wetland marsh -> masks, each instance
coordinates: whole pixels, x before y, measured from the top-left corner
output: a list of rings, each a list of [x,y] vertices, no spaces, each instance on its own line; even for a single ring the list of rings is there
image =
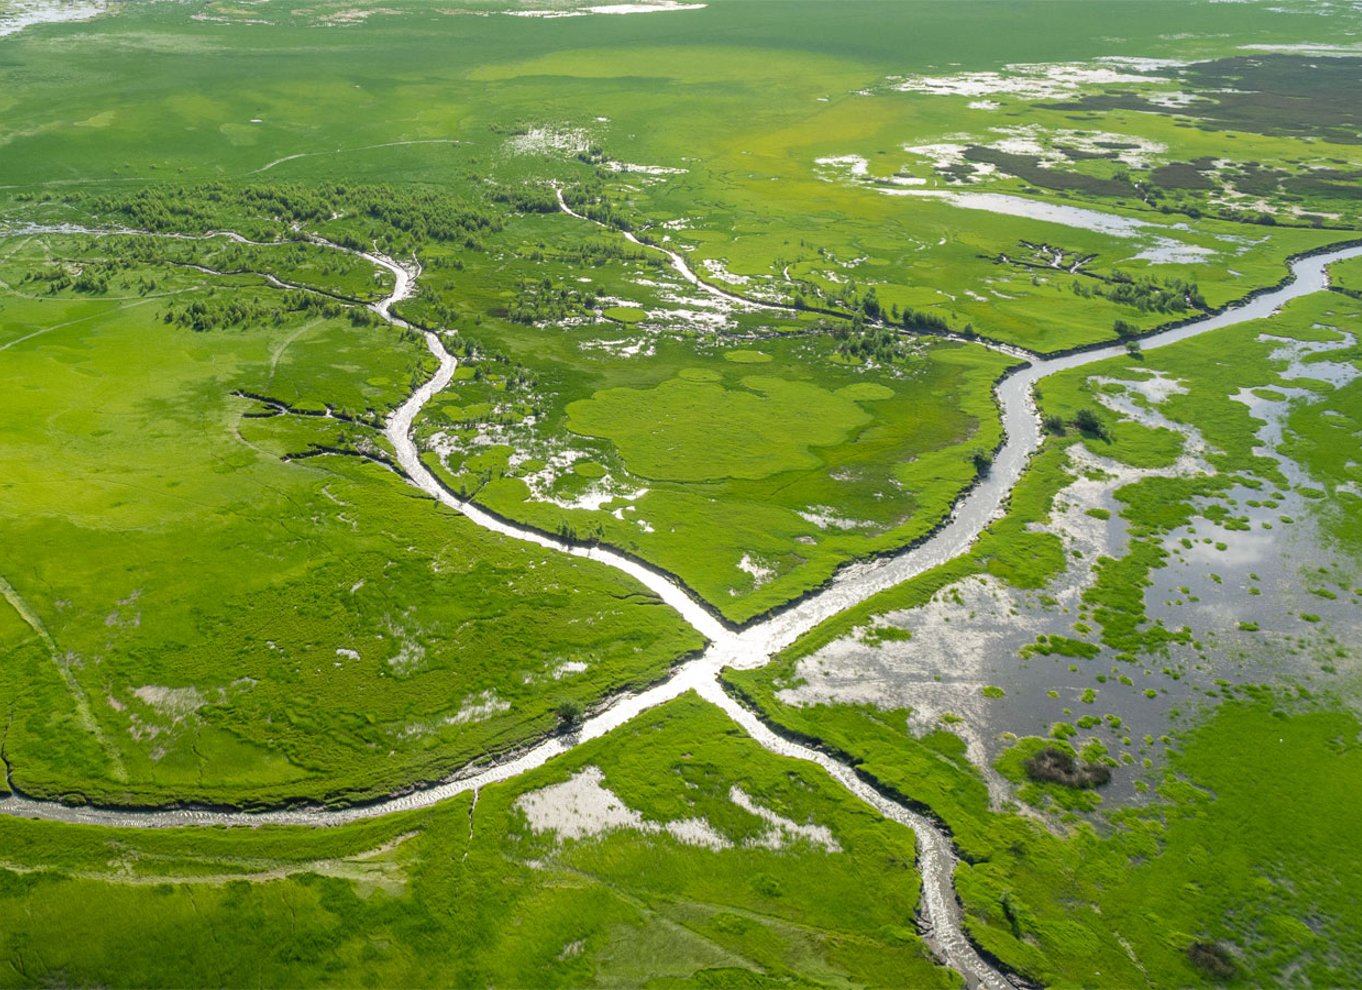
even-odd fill
[[[5,48],[0,201],[1,606],[0,969],[7,984],[341,983],[708,986],[1349,985],[1362,976],[1362,873],[1345,851],[1357,826],[1362,519],[1356,122],[1349,109],[1362,84],[1362,21],[1347,5],[761,2],[355,4],[147,0],[52,21],[17,4]]]

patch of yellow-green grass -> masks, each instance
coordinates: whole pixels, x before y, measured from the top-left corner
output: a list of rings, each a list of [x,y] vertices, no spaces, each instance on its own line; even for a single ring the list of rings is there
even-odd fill
[[[628,471],[646,480],[687,482],[764,478],[778,472],[814,468],[821,462],[812,449],[842,443],[853,430],[868,423],[871,417],[851,400],[814,385],[766,376],[747,376],[734,388],[679,377],[649,390],[617,389],[597,393],[593,399],[568,406],[568,428],[576,433],[611,440],[620,451]]]

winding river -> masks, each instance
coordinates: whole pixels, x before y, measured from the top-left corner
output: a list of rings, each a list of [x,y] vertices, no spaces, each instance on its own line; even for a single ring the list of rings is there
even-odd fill
[[[710,642],[703,654],[677,668],[669,679],[637,693],[617,697],[570,736],[551,736],[499,763],[469,768],[434,786],[345,809],[295,808],[250,812],[187,808],[123,809],[65,805],[14,794],[0,801],[0,814],[114,827],[257,826],[266,824],[332,826],[435,805],[454,796],[518,776],[587,741],[603,736],[642,713],[690,691],[718,706],[760,745],[777,755],[816,763],[842,786],[882,814],[913,828],[923,882],[921,914],[923,937],[944,963],[961,974],[969,986],[1003,990],[1017,984],[980,956],[965,934],[952,879],[957,860],[949,838],[933,821],[886,797],[838,759],[780,736],[723,690],[719,677],[724,667],[759,667],[820,622],[876,594],[967,552],[990,522],[1002,514],[1009,496],[1042,438],[1033,392],[1037,380],[1125,353],[1122,343],[1048,359],[1009,345],[989,344],[1028,362],[1000,382],[995,392],[1007,437],[986,477],[958,500],[949,518],[923,542],[902,553],[844,567],[823,588],[786,610],[737,631],[728,628],[672,579],[608,548],[578,546],[541,531],[504,521],[449,493],[422,462],[411,432],[415,417],[453,378],[458,360],[445,349],[440,334],[411,325],[394,314],[391,307],[412,294],[420,270],[377,253],[354,251],[313,237],[315,242],[361,257],[393,274],[394,291],[371,307],[392,324],[422,333],[439,369],[391,415],[385,431],[410,482],[476,524],[509,537],[602,563],[632,576],[675,609]],[[1294,259],[1289,282],[1217,314],[1143,339],[1143,348],[1154,349],[1217,329],[1269,316],[1288,301],[1327,288],[1327,265],[1362,255],[1362,246],[1352,246]],[[699,289],[745,305],[788,311],[789,307],[747,298],[713,286],[698,277],[682,255],[624,233],[638,245],[664,253],[681,276]],[[129,234],[147,232],[28,226],[0,234]],[[579,217],[565,203],[558,191],[562,211]],[[224,231],[208,235],[246,239]]]

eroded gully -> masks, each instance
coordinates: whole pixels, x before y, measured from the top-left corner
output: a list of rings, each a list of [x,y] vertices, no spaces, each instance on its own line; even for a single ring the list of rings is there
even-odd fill
[[[465,769],[439,784],[348,808],[293,808],[251,812],[192,808],[124,809],[65,805],[14,794],[0,801],[0,814],[115,827],[145,827],[298,825],[331,826],[428,807],[462,794],[521,775],[590,740],[602,737],[648,710],[691,691],[719,707],[757,743],[777,755],[816,763],[841,785],[881,813],[914,829],[923,884],[920,909],[922,935],[944,964],[960,973],[969,985],[1001,990],[1015,983],[981,956],[966,937],[952,879],[957,860],[949,838],[937,824],[879,792],[842,761],[781,736],[723,691],[719,676],[724,667],[759,667],[818,623],[876,594],[963,554],[1004,508],[1008,496],[1042,439],[1032,388],[1043,377],[1125,353],[1120,344],[1047,359],[1007,345],[990,345],[1029,362],[1002,380],[995,391],[1006,436],[988,475],[958,500],[947,520],[922,542],[902,553],[844,567],[827,584],[790,608],[741,630],[730,630],[674,580],[608,548],[577,545],[492,515],[450,493],[424,464],[411,434],[414,418],[452,379],[458,364],[437,333],[410,325],[392,312],[393,305],[411,296],[419,270],[377,253],[357,251],[314,239],[388,270],[394,276],[394,291],[371,307],[392,324],[423,334],[439,369],[390,416],[385,432],[412,484],[484,528],[549,549],[600,562],[630,575],[667,603],[710,642],[703,655],[679,666],[667,680],[640,692],[617,697],[572,734],[551,736],[494,765]],[[1144,349],[1154,349],[1216,329],[1266,317],[1288,301],[1326,288],[1329,263],[1362,255],[1362,245],[1294,259],[1289,282],[1223,312],[1143,339]],[[787,311],[787,307],[729,293],[698,278],[681,255],[624,233],[635,244],[664,253],[681,276],[698,289],[746,305]],[[140,231],[29,227],[8,233],[136,234]],[[563,211],[587,220],[569,209],[558,193]],[[216,234],[244,241],[238,234]]]

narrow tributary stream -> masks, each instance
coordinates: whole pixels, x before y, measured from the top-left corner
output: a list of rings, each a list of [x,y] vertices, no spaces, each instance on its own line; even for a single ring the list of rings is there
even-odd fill
[[[391,323],[423,334],[440,367],[390,416],[385,432],[412,483],[481,527],[553,550],[595,560],[631,575],[677,611],[711,643],[701,656],[678,667],[668,679],[642,692],[619,696],[570,735],[549,737],[498,764],[465,770],[434,786],[345,809],[301,808],[246,812],[186,808],[121,809],[66,805],[14,795],[0,801],[0,813],[48,820],[121,827],[173,827],[197,825],[336,825],[429,806],[527,772],[582,743],[603,736],[646,711],[692,690],[725,711],[754,741],[775,754],[817,763],[838,783],[883,814],[914,829],[923,887],[920,909],[923,937],[945,964],[960,973],[970,986],[1004,990],[1014,982],[979,955],[965,934],[952,880],[957,860],[948,836],[931,820],[884,796],[838,759],[782,737],[724,692],[718,678],[724,667],[751,668],[762,665],[818,623],[876,594],[963,554],[1002,511],[1027,462],[1042,440],[1032,389],[1040,378],[1125,353],[1121,343],[1049,359],[1006,345],[992,345],[1030,362],[1004,379],[995,391],[1007,437],[986,477],[958,500],[949,518],[925,541],[902,553],[844,567],[825,586],[787,610],[738,631],[730,630],[674,580],[604,547],[585,547],[500,519],[449,493],[423,463],[410,431],[417,413],[452,381],[457,364],[437,333],[413,326],[392,313],[392,306],[412,294],[419,270],[377,253],[359,252],[313,238],[314,242],[357,255],[394,274],[394,291],[371,307]],[[1327,288],[1327,265],[1362,254],[1362,245],[1294,259],[1289,282],[1223,312],[1143,339],[1144,349],[1158,348],[1216,329],[1266,317],[1288,301]],[[625,232],[630,241],[666,254],[674,268],[696,288],[743,304],[781,310],[787,307],[739,296],[703,282],[677,252],[646,243]],[[30,227],[1,233],[131,234],[141,231]],[[558,194],[564,212],[574,214]]]

